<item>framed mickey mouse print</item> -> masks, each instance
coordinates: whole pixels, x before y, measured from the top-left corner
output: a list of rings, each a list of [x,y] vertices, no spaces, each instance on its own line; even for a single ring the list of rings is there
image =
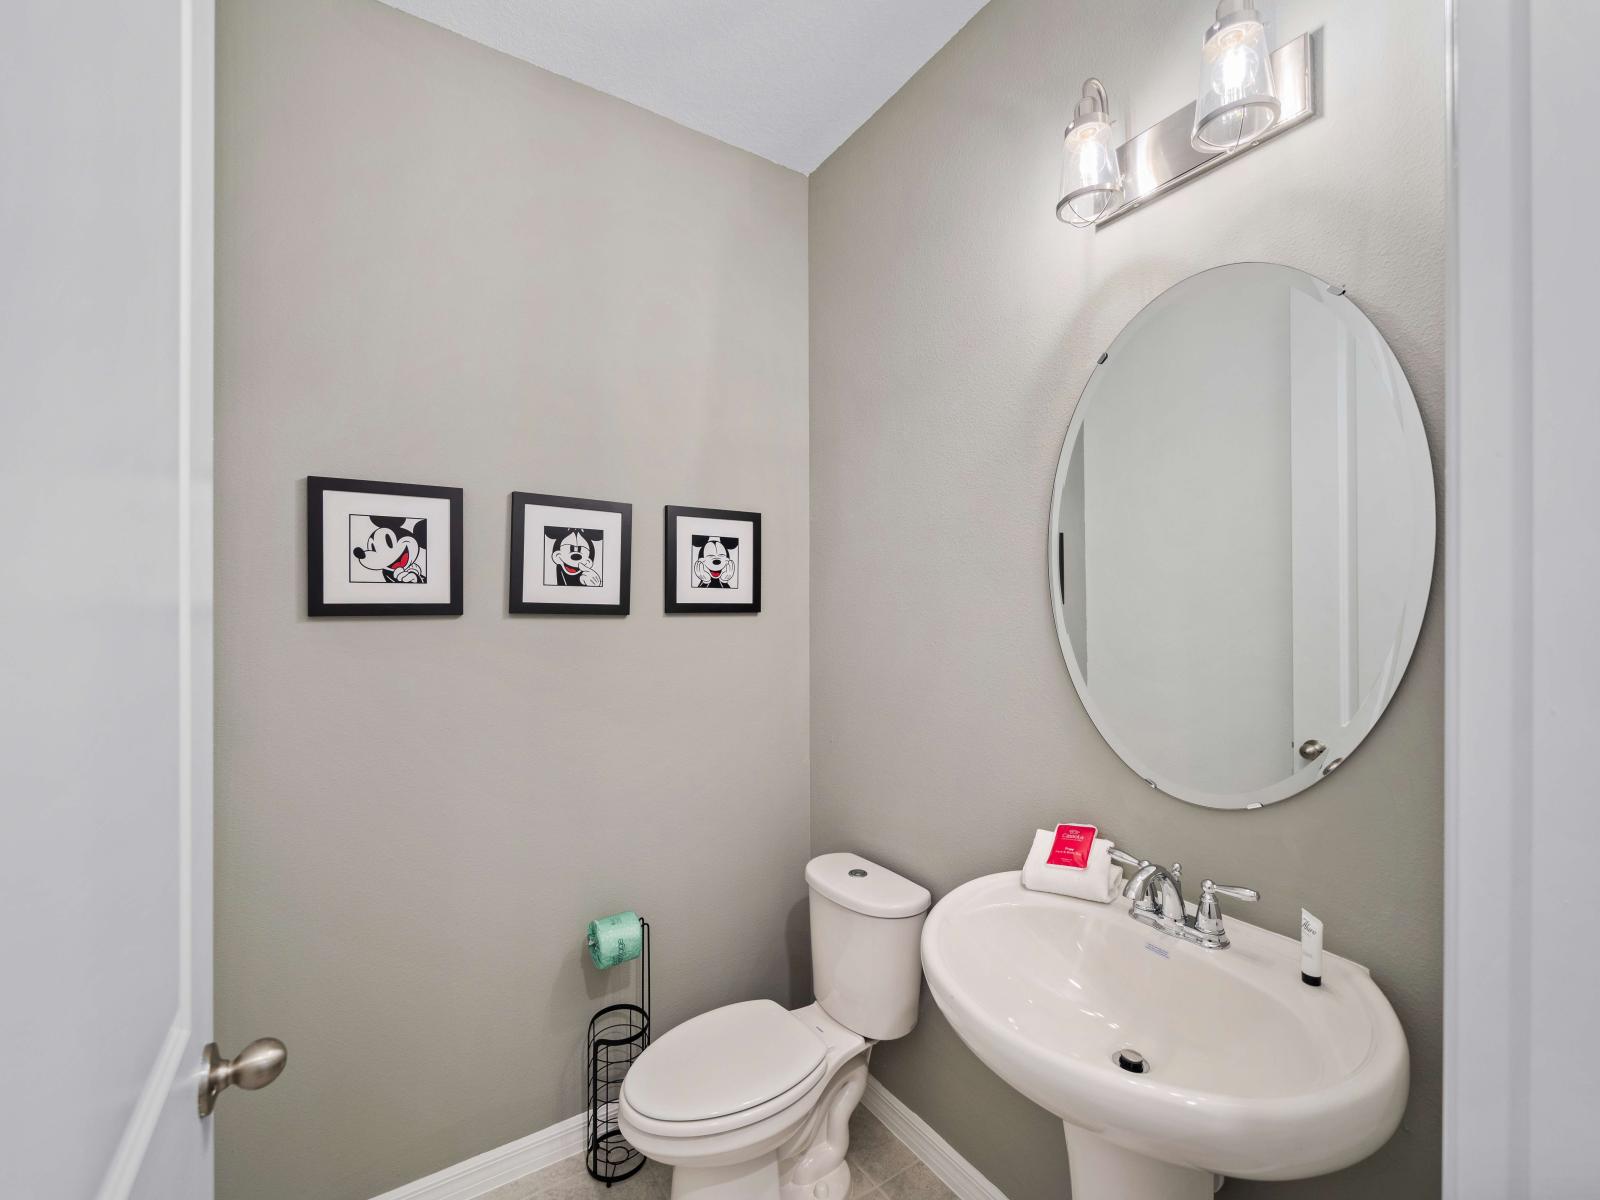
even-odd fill
[[[630,600],[631,538],[631,504],[515,491],[511,494],[510,581],[509,612],[523,614],[570,615],[628,615]]]
[[[760,513],[677,506],[665,507],[665,611],[669,614],[703,614],[760,613],[761,594],[761,517]]]
[[[460,615],[462,611],[463,559],[463,490],[459,488],[311,476],[307,480],[308,616]]]

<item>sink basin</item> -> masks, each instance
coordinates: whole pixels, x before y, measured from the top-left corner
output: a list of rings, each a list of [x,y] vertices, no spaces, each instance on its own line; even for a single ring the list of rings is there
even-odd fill
[[[1301,981],[1299,943],[1227,916],[1231,948],[1207,951],[1130,919],[1125,900],[1105,905],[1024,890],[1015,871],[979,878],[949,893],[930,912],[921,941],[925,975],[938,1005],[968,1048],[1013,1088],[1064,1120],[1075,1200],[1210,1197],[1219,1175],[1278,1181],[1322,1174],[1353,1164],[1382,1146],[1398,1127],[1408,1091],[1409,1059],[1404,1034],[1390,1005],[1363,966],[1326,954],[1322,988]],[[1144,1058],[1145,1072],[1135,1074],[1117,1060],[1130,1048]]]

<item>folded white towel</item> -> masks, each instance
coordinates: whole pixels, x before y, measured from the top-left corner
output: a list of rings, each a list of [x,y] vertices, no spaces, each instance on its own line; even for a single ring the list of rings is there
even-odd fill
[[[1073,897],[1100,903],[1110,903],[1119,893],[1123,878],[1121,868],[1110,860],[1110,852],[1115,842],[1096,836],[1092,844],[1087,865],[1081,869],[1050,864],[1047,860],[1054,845],[1054,830],[1037,830],[1022,871],[1022,884],[1028,889]]]

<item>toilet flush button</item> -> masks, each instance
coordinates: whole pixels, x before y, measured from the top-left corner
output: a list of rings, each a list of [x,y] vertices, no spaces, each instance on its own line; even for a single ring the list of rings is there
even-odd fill
[[[848,873],[849,877],[862,878],[866,877],[868,873],[866,870],[859,868],[853,868]]]

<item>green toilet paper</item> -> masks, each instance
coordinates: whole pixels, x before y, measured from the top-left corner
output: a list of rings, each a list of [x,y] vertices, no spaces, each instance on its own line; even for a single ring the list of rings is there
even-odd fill
[[[597,968],[606,969],[639,956],[642,949],[642,927],[638,915],[631,910],[596,919],[589,924],[587,943],[591,959]]]

